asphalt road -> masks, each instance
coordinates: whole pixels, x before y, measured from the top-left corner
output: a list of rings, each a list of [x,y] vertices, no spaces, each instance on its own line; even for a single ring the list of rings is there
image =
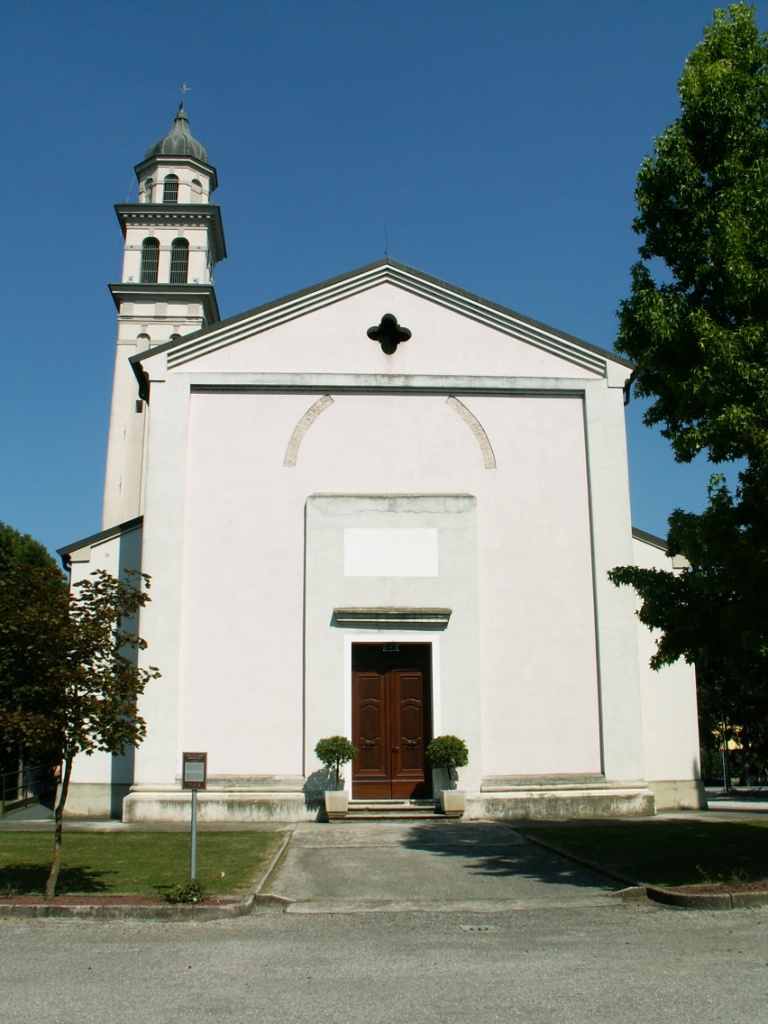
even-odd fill
[[[312,1022],[413,1022],[417,1024],[520,1022],[527,1024],[653,1024],[657,1022],[709,1024],[727,1019],[752,1024],[768,1020],[768,911],[690,912],[617,902],[613,904],[471,914],[462,912],[289,914],[275,907],[235,921],[194,924],[40,921],[0,922],[0,952],[3,968],[1,1019],[7,1024],[174,1024]]]

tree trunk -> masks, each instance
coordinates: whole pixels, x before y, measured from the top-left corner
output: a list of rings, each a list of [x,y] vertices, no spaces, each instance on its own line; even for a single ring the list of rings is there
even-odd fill
[[[54,897],[60,866],[63,825],[63,812],[68,793],[73,758],[73,754],[67,754],[64,759],[61,785],[54,811],[54,851],[51,869],[46,883],[44,897],[46,901]]]
[[[730,757],[729,754],[729,737],[728,728],[724,711],[721,711],[722,731],[723,779],[724,787],[727,791],[731,789]]]

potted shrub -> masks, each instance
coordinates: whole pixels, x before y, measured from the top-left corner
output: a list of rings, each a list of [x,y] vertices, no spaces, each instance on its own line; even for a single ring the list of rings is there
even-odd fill
[[[346,816],[348,808],[349,794],[341,789],[341,781],[340,770],[343,765],[351,761],[357,754],[358,750],[346,737],[337,735],[319,740],[315,748],[315,754],[324,766],[335,771],[335,789],[325,791],[325,808],[329,820]]]
[[[463,814],[465,807],[465,793],[456,788],[458,778],[456,769],[467,765],[469,757],[468,749],[464,741],[454,735],[444,735],[435,738],[429,743],[425,751],[425,757],[434,769],[442,769],[447,776],[449,788],[440,790],[441,807],[444,813],[454,816],[459,816]]]

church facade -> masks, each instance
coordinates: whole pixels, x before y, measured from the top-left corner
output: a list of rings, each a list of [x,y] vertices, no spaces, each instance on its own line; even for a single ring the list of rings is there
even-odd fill
[[[671,567],[662,541],[631,529],[623,393],[632,367],[619,357],[388,258],[234,317],[219,319],[212,269],[226,254],[220,211],[210,200],[217,178],[181,107],[171,130],[138,164],[139,202],[116,207],[125,242],[122,282],[110,286],[119,316],[102,530],[61,550],[74,582],[96,569],[140,569],[152,577],[151,601],[142,612],[138,630],[150,646],[141,656],[163,672],[140,700],[148,736],[130,756],[78,758],[69,798],[70,814],[121,816],[130,821],[185,820],[190,811],[179,781],[183,751],[207,752],[209,787],[198,799],[201,820],[297,820],[316,817],[327,779],[313,752],[319,738],[346,734],[360,750],[344,775],[353,800],[432,800],[440,783],[423,758],[429,738],[450,732],[466,740],[471,758],[458,775],[469,818],[635,814],[701,804],[694,673],[684,664],[651,673],[652,638],[636,619],[634,595],[609,583],[608,569],[630,563]]]

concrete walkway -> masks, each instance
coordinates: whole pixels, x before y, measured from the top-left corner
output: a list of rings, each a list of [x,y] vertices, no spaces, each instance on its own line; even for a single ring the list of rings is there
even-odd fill
[[[623,886],[579,867],[529,842],[504,823],[376,823],[303,824],[296,825],[282,861],[261,890],[289,901],[288,913],[312,914],[411,911],[459,911],[488,912],[558,906],[565,907],[616,904],[615,892]]]

